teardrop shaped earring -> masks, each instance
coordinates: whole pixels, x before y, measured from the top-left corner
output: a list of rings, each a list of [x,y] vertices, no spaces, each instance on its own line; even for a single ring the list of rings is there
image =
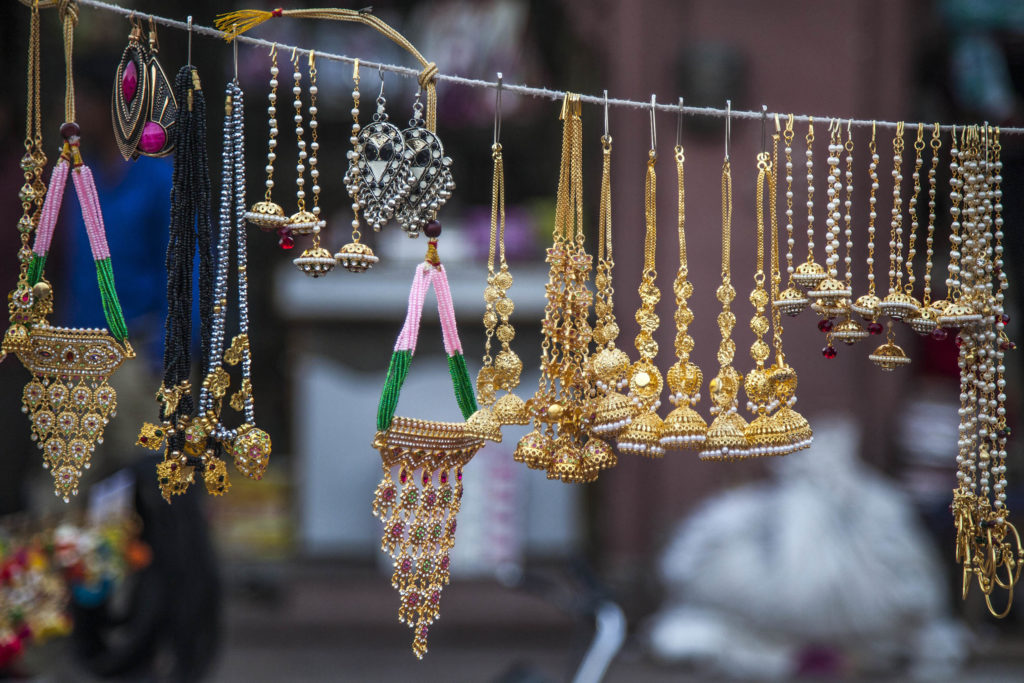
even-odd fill
[[[141,44],[142,26],[133,13],[128,17],[131,24],[128,44],[124,50],[116,71],[112,96],[112,119],[116,145],[125,161],[137,157],[137,148],[142,135],[147,107],[148,77],[146,48]]]
[[[273,178],[274,164],[277,157],[277,146],[278,124],[276,116],[277,112],[277,101],[278,77],[279,71],[277,59],[277,46],[275,42],[270,51],[271,62],[267,111],[268,117],[268,144],[265,189],[264,199],[254,204],[245,215],[246,220],[266,232],[276,232],[286,223],[287,219],[283,208],[272,200],[272,192],[275,182]]]
[[[159,50],[156,27],[151,16],[148,39],[149,47],[146,64],[147,76],[147,105],[144,109],[145,116],[135,156],[163,157],[171,153],[174,148],[172,129],[175,123],[178,108],[173,89],[165,73],[156,56]]]
[[[334,256],[337,262],[350,272],[363,273],[379,261],[371,248],[360,241],[360,212],[361,206],[358,193],[360,168],[359,159],[364,146],[360,143],[359,107],[360,103],[359,82],[360,84],[359,60],[355,59],[353,67],[353,107],[351,111],[353,122],[351,129],[350,143],[353,147],[348,153],[349,165],[344,181],[352,202],[351,241],[342,246]]]
[[[452,159],[444,155],[444,148],[439,136],[424,125],[423,106],[420,100],[420,91],[417,92],[409,127],[402,132],[405,144],[403,172],[407,177],[411,190],[395,213],[402,229],[415,238],[427,224],[436,219],[437,214],[451,196],[455,186],[451,171]]]
[[[320,245],[320,234],[325,225],[325,221],[321,219],[321,209],[318,202],[321,188],[319,182],[318,154],[319,144],[318,140],[317,101],[318,92],[315,53],[311,49],[308,60],[308,69],[310,82],[309,91],[310,97],[308,110],[309,116],[310,138],[308,159],[312,197],[312,208],[310,213],[313,217],[312,243],[293,263],[304,273],[314,278],[327,274],[335,267],[336,262],[330,251]]]

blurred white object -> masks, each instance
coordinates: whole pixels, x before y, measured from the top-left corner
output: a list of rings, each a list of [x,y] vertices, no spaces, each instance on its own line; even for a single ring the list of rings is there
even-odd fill
[[[959,625],[951,623],[943,577],[906,494],[858,461],[859,435],[852,422],[844,418],[815,419],[815,443],[809,451],[774,460],[775,481],[742,487],[717,496],[682,523],[660,561],[660,572],[669,594],[666,607],[653,618],[649,634],[652,653],[661,660],[701,662],[725,675],[770,678],[787,677],[796,672],[797,656],[806,645],[828,646],[886,669],[896,658],[910,658],[912,670],[929,676],[954,674],[966,656],[966,635]]]

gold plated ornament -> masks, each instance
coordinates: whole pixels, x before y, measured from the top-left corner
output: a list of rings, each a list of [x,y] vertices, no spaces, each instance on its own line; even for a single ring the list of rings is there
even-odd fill
[[[726,115],[726,145],[721,177],[722,203],[722,250],[721,283],[716,292],[716,299],[723,305],[717,319],[721,337],[717,358],[719,365],[719,372],[709,384],[709,391],[713,405],[711,411],[715,417],[708,429],[707,436],[699,455],[702,460],[729,460],[746,457],[748,449],[745,433],[747,423],[738,413],[738,394],[742,384],[743,377],[732,365],[735,352],[735,342],[730,338],[737,319],[730,309],[736,293],[731,281],[732,180],[729,156],[729,141],[731,129],[731,116]]]
[[[808,251],[807,261],[799,265],[792,274],[792,278],[797,285],[807,291],[815,289],[828,275],[827,271],[814,260],[814,218],[813,202],[815,189],[813,171],[813,146],[815,139],[813,123],[813,117],[810,117],[806,139],[807,197],[807,219]]]
[[[680,97],[675,156],[677,175],[677,220],[680,264],[673,286],[676,302],[675,321],[676,325],[675,350],[677,359],[666,374],[670,393],[669,400],[675,407],[664,420],[661,444],[666,450],[699,449],[706,437],[707,425],[704,419],[693,407],[700,401],[700,391],[703,379],[701,369],[689,359],[695,345],[693,338],[687,331],[693,320],[693,314],[686,301],[693,295],[693,286],[688,279],[688,264],[685,233],[684,148],[681,144],[682,101]]]
[[[809,306],[810,301],[801,288],[797,287],[793,276],[795,272],[793,251],[795,244],[793,219],[794,209],[792,143],[794,139],[794,116],[789,114],[783,136],[785,147],[786,189],[786,217],[787,247],[786,256],[788,285],[786,289],[773,298],[773,306],[783,313],[789,316],[796,316]]]
[[[932,274],[934,250],[934,235],[936,220],[937,182],[936,178],[941,144],[941,128],[936,122],[933,129],[930,145],[932,150],[930,167],[928,171],[928,219],[926,239],[926,258],[924,276],[924,287],[920,311],[906,322],[920,335],[930,334],[938,339],[944,339],[948,333],[938,326],[938,318],[944,311],[945,306],[932,300]]]
[[[268,146],[266,172],[266,190],[263,200],[255,203],[245,215],[246,220],[260,229],[267,232],[275,232],[282,228],[287,221],[284,209],[272,199],[272,192],[275,182],[273,176],[274,166],[277,156],[277,149],[278,123],[276,118],[277,110],[277,96],[279,70],[277,60],[277,47],[276,43],[271,47],[270,54],[271,62],[268,101]]]
[[[894,184],[890,244],[889,267],[889,292],[880,304],[881,313],[897,321],[912,317],[918,312],[919,304],[915,298],[902,290],[903,246],[903,220],[901,187],[903,180],[902,167],[904,147],[904,123],[899,121],[893,143],[893,180]]]
[[[851,305],[851,310],[868,322],[868,334],[877,335],[883,331],[882,325],[876,320],[881,314],[881,300],[876,294],[876,281],[874,272],[877,207],[877,193],[879,186],[877,171],[880,158],[877,152],[876,141],[876,125],[872,123],[872,134],[869,144],[869,150],[871,157],[869,168],[869,212],[867,246],[868,250],[867,267],[868,292],[855,300]]]
[[[660,405],[660,397],[663,387],[663,376],[654,361],[659,347],[653,336],[661,323],[655,309],[661,295],[656,282],[656,243],[657,227],[656,204],[656,157],[655,99],[652,95],[650,115],[651,131],[651,147],[649,151],[645,179],[645,221],[646,233],[644,249],[644,262],[639,289],[640,305],[635,315],[640,330],[635,340],[635,345],[639,358],[631,367],[629,377],[629,398],[636,404],[637,414],[618,438],[618,449],[625,453],[650,457],[662,457],[665,449],[661,442],[665,425],[656,412]]]

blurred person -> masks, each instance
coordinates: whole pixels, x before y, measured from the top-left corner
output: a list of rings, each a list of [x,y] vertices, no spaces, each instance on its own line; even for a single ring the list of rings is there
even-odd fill
[[[801,675],[831,676],[851,671],[888,672],[906,663],[912,676],[924,680],[955,675],[967,655],[966,629],[951,618],[945,578],[908,495],[859,461],[860,435],[849,417],[815,419],[815,442],[810,450],[774,460],[775,481],[748,485],[718,495],[681,524],[660,560],[660,573],[669,597],[649,625],[648,646],[660,661],[695,662],[732,677],[785,678]]]

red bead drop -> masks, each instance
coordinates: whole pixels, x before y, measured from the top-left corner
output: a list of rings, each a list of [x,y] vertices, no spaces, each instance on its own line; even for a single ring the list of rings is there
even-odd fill
[[[937,327],[932,330],[930,334],[933,339],[940,341],[947,339],[948,333],[943,327]]]
[[[883,328],[882,324],[877,322],[871,322],[868,326],[868,330],[871,335],[878,335],[882,334],[884,328]]]
[[[837,353],[836,349],[833,346],[829,345],[822,350],[822,355],[827,359],[833,359],[836,357]]]
[[[825,333],[832,331],[833,327],[833,323],[831,319],[823,319],[818,322],[818,328],[820,332]]]

